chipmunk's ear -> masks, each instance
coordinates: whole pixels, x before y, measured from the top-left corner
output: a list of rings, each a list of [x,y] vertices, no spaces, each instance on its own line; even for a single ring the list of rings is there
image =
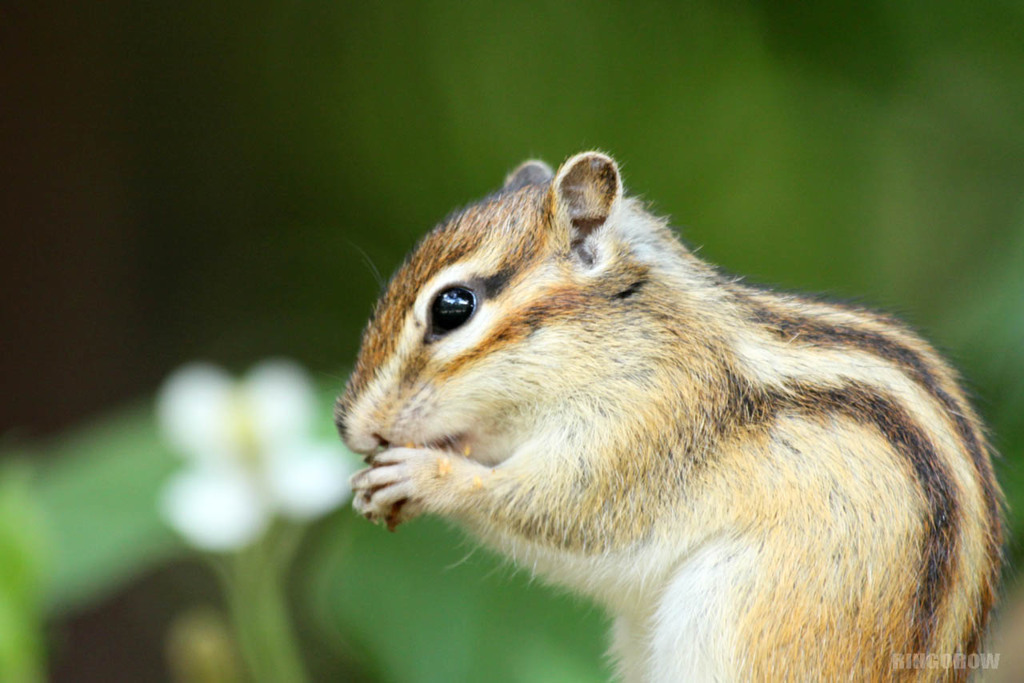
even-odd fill
[[[557,173],[551,187],[549,198],[554,220],[570,226],[570,246],[575,249],[603,225],[622,199],[622,183],[617,165],[611,157],[598,152],[585,152],[572,157],[562,164]]]
[[[513,192],[529,185],[541,185],[550,181],[554,174],[551,168],[543,162],[538,160],[526,160],[506,177],[502,191],[507,192]]]

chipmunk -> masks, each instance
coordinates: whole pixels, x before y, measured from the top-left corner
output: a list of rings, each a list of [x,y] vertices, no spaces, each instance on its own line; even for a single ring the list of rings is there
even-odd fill
[[[636,199],[625,197],[618,165],[604,153],[588,152],[569,158],[556,172],[533,160],[516,169],[497,193],[450,216],[425,237],[393,277],[366,328],[354,371],[336,407],[336,422],[346,443],[372,464],[352,477],[355,510],[392,527],[423,513],[448,517],[520,565],[592,598],[614,615],[611,650],[619,678],[627,681],[965,679],[965,668],[901,670],[893,657],[917,653],[974,653],[980,649],[1001,568],[1002,504],[984,431],[950,367],[921,339],[887,315],[750,286],[703,262]]]

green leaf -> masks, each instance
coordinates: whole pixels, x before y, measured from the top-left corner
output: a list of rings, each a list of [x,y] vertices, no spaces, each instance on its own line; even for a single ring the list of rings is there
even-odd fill
[[[33,499],[29,467],[21,462],[7,462],[0,470],[0,681],[42,681],[44,677],[43,616],[42,602],[44,577],[47,566],[48,548],[40,510]]]
[[[164,480],[179,463],[161,443],[149,408],[134,408],[74,431],[51,445],[46,454],[47,464],[40,477],[37,495],[53,537],[54,571],[47,594],[52,606],[67,609],[109,593],[128,579],[168,558],[180,545],[160,519],[157,510],[158,492]]]
[[[302,584],[308,587],[309,607],[323,632],[335,634],[337,648],[359,647],[378,663],[386,680],[421,683],[461,680],[516,681],[604,681],[609,675],[602,667],[602,654],[606,641],[605,620],[599,611],[512,570],[510,566],[436,520],[417,521],[402,527],[398,534],[389,534],[353,514],[339,514],[326,533],[319,552],[311,560]]]

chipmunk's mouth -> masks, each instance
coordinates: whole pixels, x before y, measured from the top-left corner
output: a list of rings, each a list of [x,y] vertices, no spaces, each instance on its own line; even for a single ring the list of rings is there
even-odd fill
[[[465,433],[457,435],[449,435],[425,444],[420,447],[447,451],[459,455],[467,457],[472,453],[472,449],[470,445],[468,435]]]
[[[454,435],[449,435],[427,442],[418,442],[410,441],[403,443],[393,443],[377,435],[378,445],[373,452],[366,454],[364,460],[370,464],[376,456],[389,449],[397,447],[430,449],[447,451],[447,452],[469,458],[472,452],[469,435],[465,433]]]

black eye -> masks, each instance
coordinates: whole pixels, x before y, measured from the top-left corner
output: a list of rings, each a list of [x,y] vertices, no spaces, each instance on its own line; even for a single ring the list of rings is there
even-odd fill
[[[440,292],[433,302],[431,308],[431,332],[436,335],[442,335],[459,327],[471,317],[476,307],[476,296],[473,291],[463,287],[453,287]]]

